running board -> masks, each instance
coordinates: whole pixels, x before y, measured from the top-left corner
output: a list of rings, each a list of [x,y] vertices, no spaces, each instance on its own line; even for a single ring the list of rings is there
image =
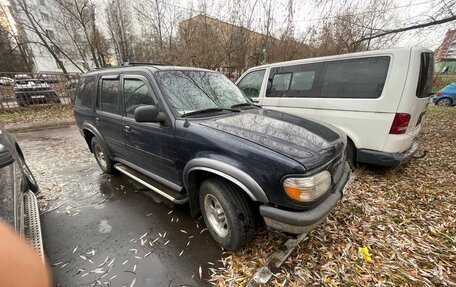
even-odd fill
[[[150,189],[174,203],[179,204],[183,204],[188,202],[188,196],[175,191],[170,189],[165,186],[142,174],[131,168],[130,168],[123,164],[117,163],[114,168],[132,179]]]
[[[44,261],[44,257],[42,236],[41,229],[39,212],[38,205],[36,197],[34,193],[30,191],[24,193],[24,213],[25,217],[24,222],[25,226],[24,231],[24,236],[32,246],[39,254]]]

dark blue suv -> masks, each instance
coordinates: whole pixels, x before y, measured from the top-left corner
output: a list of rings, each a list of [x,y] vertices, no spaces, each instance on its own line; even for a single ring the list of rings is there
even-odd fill
[[[351,172],[345,158],[346,136],[333,127],[273,110],[266,110],[254,104],[232,83],[223,75],[209,70],[171,66],[148,65],[128,66],[96,70],[82,75],[78,85],[74,109],[77,123],[81,133],[104,173],[121,172],[177,204],[188,203],[193,217],[201,212],[211,235],[225,249],[236,249],[245,245],[252,237],[258,222],[264,220],[267,226],[283,232],[295,234],[307,233],[324,220],[340,199]]]

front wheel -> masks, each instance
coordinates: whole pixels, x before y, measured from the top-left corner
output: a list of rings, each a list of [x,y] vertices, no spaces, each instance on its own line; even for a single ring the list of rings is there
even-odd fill
[[[27,186],[29,190],[35,193],[36,193],[39,191],[39,187],[34,176],[25,161],[24,158],[21,158],[21,167],[23,172],[25,176]]]
[[[255,229],[254,212],[245,193],[232,183],[218,178],[209,178],[202,183],[200,187],[199,197],[199,201],[203,217],[210,233],[214,240],[227,250],[233,250],[238,249],[244,246],[252,239]]]
[[[105,174],[113,174],[114,172],[114,168],[112,160],[109,157],[107,152],[104,147],[96,137],[93,137],[91,143],[92,151],[99,166]]]

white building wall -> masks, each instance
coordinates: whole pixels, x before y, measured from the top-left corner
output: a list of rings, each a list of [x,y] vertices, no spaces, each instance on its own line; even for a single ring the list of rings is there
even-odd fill
[[[51,31],[60,42],[67,44],[72,42],[69,36],[64,33],[60,32],[54,24],[51,16],[55,13],[60,13],[52,10],[57,8],[50,0],[28,0],[29,5],[32,7],[33,14],[39,17],[40,25],[45,29]],[[42,45],[33,43],[30,43],[28,46],[33,57],[34,65],[34,73],[61,73],[63,72],[58,65],[56,61],[49,51]],[[59,59],[63,62],[68,73],[80,73],[81,71],[64,56],[60,55]],[[41,41],[39,37],[32,31],[25,29],[23,29],[29,41],[40,43]],[[72,54],[72,59],[84,70],[84,65],[83,60],[73,56]],[[25,15],[19,11],[18,15],[15,17],[20,17],[22,21],[16,21],[16,23],[23,21],[28,22]],[[93,66],[93,63],[88,63],[90,67]]]

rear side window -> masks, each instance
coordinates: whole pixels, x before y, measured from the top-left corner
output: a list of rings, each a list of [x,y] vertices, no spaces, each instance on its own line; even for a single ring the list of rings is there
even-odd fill
[[[119,105],[118,101],[119,87],[119,79],[102,79],[100,86],[100,95],[99,110],[110,113],[119,114]]]
[[[429,53],[422,53],[421,56],[420,66],[420,70],[417,89],[416,94],[417,97],[422,98],[430,96],[432,92],[433,83],[434,63],[433,54]]]
[[[75,105],[90,108],[92,108],[92,99],[94,94],[95,82],[95,78],[90,76],[88,76],[80,79],[78,87],[78,90],[75,101]]]
[[[389,56],[383,56],[379,57],[374,57],[325,62],[324,74],[321,85],[320,97],[325,98],[369,98],[367,99],[378,98],[381,96],[387,75],[390,61]]]

